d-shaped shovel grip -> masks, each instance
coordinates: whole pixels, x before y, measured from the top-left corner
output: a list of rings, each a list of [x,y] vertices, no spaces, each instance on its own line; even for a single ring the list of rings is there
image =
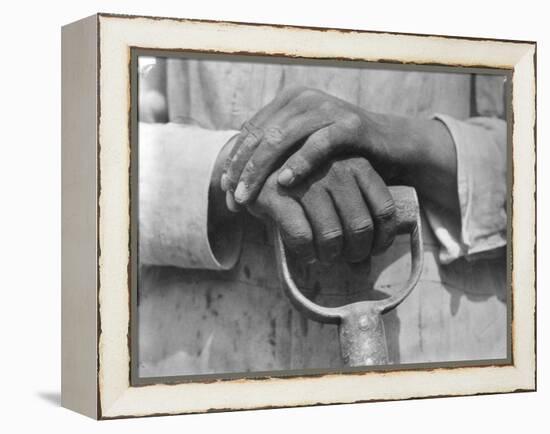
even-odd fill
[[[382,300],[362,301],[338,307],[326,307],[318,305],[303,295],[296,285],[289,270],[286,253],[279,230],[275,228],[275,245],[277,261],[285,292],[295,308],[311,319],[323,323],[339,324],[340,344],[344,363],[349,366],[384,365],[388,363],[387,344],[381,315],[391,310],[400,304],[410,293],[416,285],[421,275],[423,263],[423,244],[421,234],[421,223],[418,199],[413,187],[395,186],[389,188],[396,207],[397,229],[399,234],[410,234],[411,262],[411,272],[408,280],[402,289],[391,296]]]

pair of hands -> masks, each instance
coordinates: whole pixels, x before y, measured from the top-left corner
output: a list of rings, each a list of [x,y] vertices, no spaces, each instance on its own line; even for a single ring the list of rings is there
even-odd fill
[[[388,178],[394,175],[396,157],[387,144],[384,117],[368,113],[351,104],[319,91],[305,88],[292,88],[283,92],[244,125],[227,159],[221,181],[221,187],[225,191],[228,208],[235,211],[244,206],[255,216],[271,218],[279,227],[286,246],[306,262],[329,262],[342,258],[351,262],[358,262],[384,250],[391,244],[396,233],[395,206],[391,195],[381,175],[371,166],[372,161]]]

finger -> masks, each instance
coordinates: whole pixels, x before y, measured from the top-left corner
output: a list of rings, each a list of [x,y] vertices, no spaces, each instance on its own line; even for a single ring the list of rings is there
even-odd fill
[[[242,130],[227,158],[222,177],[222,190],[227,191],[234,190],[244,166],[260,142],[263,135],[261,127],[272,118],[293,99],[305,90],[305,87],[290,87],[280,92],[278,96],[256,113],[251,119],[244,123],[240,130]]]
[[[236,203],[233,197],[233,193],[227,190],[226,195],[226,205],[229,210],[236,213],[240,211],[241,207]]]
[[[373,243],[374,231],[374,227],[372,218],[364,198],[359,188],[354,180],[347,185],[338,186],[339,189],[329,190],[341,220],[344,234],[343,257],[352,263],[360,262],[370,256]]]
[[[260,206],[256,204],[252,206],[255,212],[262,213],[269,215],[279,228],[284,243],[287,248],[299,258],[307,263],[312,263],[316,261],[316,254],[314,246],[312,229],[301,205],[292,198],[281,196],[276,196],[267,203]]]
[[[273,125],[265,128],[263,138],[243,168],[235,194],[235,199],[238,203],[246,204],[254,200],[261,189],[267,177],[273,172],[280,161],[297,143],[317,131],[326,127],[332,123],[323,111],[308,111],[299,115],[289,116],[288,112],[300,109],[288,107],[281,115],[281,119],[276,119],[269,125]]]
[[[260,123],[261,127],[257,126],[256,120],[246,122],[243,126],[243,130],[239,136],[242,137],[231,150],[230,157],[226,161],[225,168],[226,172],[222,177],[222,182],[226,191],[235,191],[240,178],[256,149],[260,146],[275,146],[283,134],[283,128],[276,125],[286,125],[294,117],[298,116],[302,109],[300,105],[289,103],[273,114],[269,121]]]
[[[323,262],[332,262],[341,255],[343,244],[343,231],[339,216],[335,208],[334,203],[328,192],[322,188],[317,189],[310,189],[301,197],[301,203],[311,225],[313,232],[313,236],[319,260]]]
[[[226,161],[222,178],[222,188],[226,191],[234,191],[237,185],[241,173],[248,160],[260,142],[263,136],[263,130],[250,121],[245,124],[241,132]]]
[[[396,212],[394,201],[388,188],[378,173],[372,167],[366,159],[362,159],[358,169],[355,170],[354,175],[366,201],[374,223],[374,234],[372,250],[374,254],[380,253],[387,249],[392,243],[395,237],[397,231]]]
[[[306,178],[317,168],[329,158],[336,153],[338,146],[344,143],[346,139],[345,135],[334,125],[329,125],[324,128],[320,129],[309,136],[301,148],[292,155],[279,170],[278,179],[279,184],[286,186],[294,185]]]
[[[230,187],[229,179],[227,175],[228,170],[232,160],[237,151],[240,147],[242,143],[247,134],[247,131],[242,130],[235,139],[235,141],[231,147],[224,163],[221,180],[221,187],[223,191],[229,191]]]

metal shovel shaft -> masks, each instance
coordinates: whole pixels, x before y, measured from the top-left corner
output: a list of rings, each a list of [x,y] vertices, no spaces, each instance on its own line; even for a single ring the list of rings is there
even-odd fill
[[[352,367],[362,366],[385,365],[389,363],[387,344],[383,320],[380,312],[377,308],[370,309],[364,307],[357,309],[352,309],[343,317],[339,326],[339,337],[342,357],[345,365]]]

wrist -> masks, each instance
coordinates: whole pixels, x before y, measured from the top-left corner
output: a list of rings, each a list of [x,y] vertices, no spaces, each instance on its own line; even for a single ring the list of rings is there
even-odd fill
[[[420,197],[455,213],[458,207],[456,174],[457,170],[456,150],[452,137],[444,124],[438,120],[422,118],[411,118],[380,115],[377,120],[374,137],[377,141],[376,145],[380,160],[379,164],[375,167],[386,183],[391,184],[397,183],[411,186],[416,189]]]
[[[416,119],[399,116],[374,113],[367,113],[367,119],[363,142],[364,153],[385,181],[389,183],[397,179],[401,180],[409,176],[412,171],[421,164],[423,151],[425,146],[424,132],[416,124]]]
[[[456,152],[453,140],[445,126],[440,121],[432,119],[420,119],[411,121],[410,130],[410,138],[415,150],[408,156],[409,160],[408,164],[403,162],[404,166],[403,175],[404,179],[411,185],[422,191],[433,188],[434,183],[455,184],[456,178]]]

